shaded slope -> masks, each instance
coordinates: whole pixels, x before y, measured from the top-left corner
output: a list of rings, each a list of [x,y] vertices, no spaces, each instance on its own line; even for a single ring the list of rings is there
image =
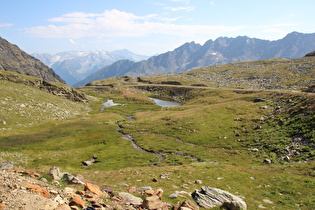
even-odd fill
[[[40,61],[23,51],[17,46],[10,43],[4,39],[0,38],[0,69],[8,71],[16,72],[22,74],[28,75],[40,78],[48,81],[65,83],[52,69],[48,67]]]

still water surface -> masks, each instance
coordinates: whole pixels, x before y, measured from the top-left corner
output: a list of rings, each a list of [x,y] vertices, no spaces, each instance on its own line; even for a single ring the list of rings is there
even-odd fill
[[[178,102],[174,101],[167,101],[159,99],[151,98],[149,96],[149,99],[153,100],[156,104],[157,105],[161,106],[162,107],[168,107],[175,106],[179,106],[182,105]]]

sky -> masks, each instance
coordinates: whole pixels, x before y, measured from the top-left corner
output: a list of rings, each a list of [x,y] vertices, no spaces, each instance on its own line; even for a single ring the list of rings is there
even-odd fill
[[[270,40],[276,40],[281,39],[293,31],[304,33],[315,33],[314,11],[315,5],[315,0],[0,0],[1,5],[0,14],[0,36],[30,54],[35,53],[48,53],[53,54],[65,51],[78,51],[103,50],[110,51],[126,49],[138,54],[151,56],[173,50],[187,42],[193,41],[202,45],[209,39],[214,40],[219,37],[228,37],[247,36],[251,38],[256,38]]]

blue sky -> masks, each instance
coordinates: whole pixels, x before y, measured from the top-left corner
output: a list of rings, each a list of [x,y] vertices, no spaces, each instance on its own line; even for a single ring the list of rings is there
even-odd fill
[[[194,41],[201,44],[210,39],[215,39],[222,36],[230,37],[243,36],[271,40],[281,39],[287,34],[294,31],[305,33],[315,33],[314,11],[315,5],[315,0],[262,0],[258,1],[252,0],[0,0],[1,4],[0,21],[0,36],[19,47],[28,53],[41,53],[46,52],[54,54],[58,52],[74,50],[104,50],[111,51],[121,49],[127,49],[133,52],[144,55],[152,55],[172,50],[187,42]]]

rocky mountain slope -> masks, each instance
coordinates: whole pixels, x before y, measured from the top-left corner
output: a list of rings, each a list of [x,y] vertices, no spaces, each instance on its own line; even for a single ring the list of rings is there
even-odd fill
[[[187,43],[172,51],[138,62],[122,61],[103,68],[73,86],[81,86],[86,84],[91,81],[116,76],[128,75],[133,76],[141,76],[155,74],[163,74],[183,72],[191,69],[203,67],[236,62],[260,60],[272,58],[296,58],[301,57],[315,49],[315,33],[307,34],[295,32],[289,34],[282,39],[274,41],[263,40],[244,36],[233,38],[221,37],[215,40],[209,40],[204,45],[200,45],[193,42]]]
[[[52,69],[48,67],[43,63],[40,60],[36,59],[23,51],[17,46],[10,43],[4,39],[0,38],[0,70],[3,70],[15,72],[40,78],[48,81],[65,83],[65,81],[60,78]]]
[[[149,56],[144,56],[133,53],[127,50],[118,50],[110,52],[102,50],[104,51],[74,51],[62,52],[52,55],[47,53],[37,54],[33,54],[33,56],[40,60],[53,69],[65,80],[67,84],[72,85],[77,82],[87,77],[96,71],[115,62],[116,61],[124,59],[129,59],[135,61],[145,60]]]
[[[297,59],[270,59],[258,61],[233,63],[196,69],[189,71],[168,75],[158,74],[139,77],[138,80],[148,83],[166,84],[172,82],[184,85],[205,86],[220,88],[233,88],[244,89],[267,90],[303,90],[309,88],[308,92],[312,92],[311,88],[315,83],[315,56],[307,56]]]

